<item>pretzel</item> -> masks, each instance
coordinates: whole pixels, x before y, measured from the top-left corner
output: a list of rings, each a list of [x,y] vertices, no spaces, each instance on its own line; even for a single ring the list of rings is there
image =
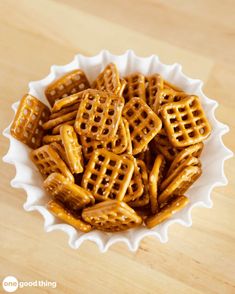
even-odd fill
[[[85,91],[81,91],[81,92],[71,95],[56,101],[53,106],[51,112],[54,115],[56,115],[56,113],[61,112],[64,110],[68,109],[70,107],[74,107],[74,105],[78,105],[79,106],[83,96],[84,92]],[[65,112],[68,113],[68,112],[69,111]]]
[[[163,190],[158,198],[158,200],[161,206],[162,206],[171,198],[175,195],[182,195],[198,178],[201,174],[201,168],[197,166],[186,166],[183,170],[179,172],[179,173],[164,190]]]
[[[30,155],[32,160],[44,178],[48,176],[52,173],[57,172],[62,174],[72,182],[74,182],[74,180],[73,176],[66,165],[55,150],[49,145],[45,145],[41,147],[32,151]]]
[[[162,77],[158,74],[154,74],[147,77],[146,78],[147,85],[146,88],[146,99],[147,103],[155,113],[157,113],[159,105],[159,103],[158,92],[162,90],[163,88],[163,81]]]
[[[122,91],[123,84],[121,85],[119,77],[119,73],[115,64],[111,63],[110,62],[105,68],[98,76],[94,82],[93,81],[92,88],[102,91],[105,91],[120,95],[120,91]]]
[[[138,98],[132,98],[125,106],[123,110],[123,116],[128,120],[129,126],[132,142],[133,150],[133,154],[135,155],[141,152],[159,131],[161,128],[162,124],[160,119],[142,99]]]
[[[54,128],[59,125],[64,123],[68,121],[74,120],[75,119],[77,114],[77,110],[74,110],[74,111],[67,113],[59,117],[52,119],[49,120],[43,124],[43,128],[46,130],[48,130]]]
[[[163,171],[165,164],[164,157],[160,154],[156,156],[152,170],[150,171],[149,178],[149,190],[150,202],[151,210],[152,214],[155,214],[158,210],[158,200],[157,202],[158,192],[159,186]]]
[[[183,90],[177,86],[173,84],[168,81],[164,80],[164,88],[167,89],[171,89],[177,92],[183,92]]]
[[[122,200],[126,192],[131,180],[134,170],[134,163],[130,160],[123,156],[117,155],[108,151],[104,149],[96,149],[93,153],[86,167],[81,183],[82,187],[90,191],[97,200],[116,199],[120,201]]]
[[[203,147],[204,146],[202,142],[188,147],[184,149],[180,152],[177,155],[171,164],[167,174],[171,174],[173,170],[175,170],[182,162],[182,161],[186,160],[189,156],[193,156],[198,158],[200,155],[202,151]]]
[[[121,83],[120,89],[117,94],[117,95],[122,96],[123,96],[123,93],[125,88],[127,84],[126,80],[124,79],[120,79],[120,85]]]
[[[131,155],[133,153],[132,144],[130,132],[129,125],[128,121],[124,118],[122,118],[124,124],[125,130],[126,135],[127,145],[125,152],[127,154]]]
[[[78,110],[76,119],[75,124],[75,130],[79,135],[84,136],[90,137],[96,140],[100,140],[105,141],[112,139],[116,134],[120,120],[122,111],[124,104],[124,100],[123,98],[113,94],[96,90],[87,90],[83,97],[83,99]]]
[[[81,209],[89,204],[94,204],[95,200],[93,196],[87,191],[81,187],[73,183],[72,183],[60,173],[51,173],[46,179],[43,184],[43,185],[45,189],[53,198],[55,200],[60,202],[73,211],[77,212],[80,208]]]
[[[75,120],[71,120],[67,121],[58,125],[51,130],[52,135],[56,135],[60,134],[60,130],[61,126],[66,125],[68,125],[73,126],[75,122]]]
[[[51,113],[50,118],[50,120],[53,119],[60,117],[63,115],[70,113],[73,111],[77,111],[80,104],[81,103],[76,103],[67,107],[65,107],[58,111],[53,113]],[[60,101],[64,100],[62,99],[60,100],[58,101]],[[67,97],[68,98],[71,96]]]
[[[57,142],[53,142],[49,144],[51,145],[50,146],[57,152],[61,159],[65,162],[67,166],[69,166],[67,158],[65,151],[65,150],[62,144]]]
[[[176,169],[172,170],[172,172],[168,174],[164,181],[161,183],[160,190],[163,191],[173,180],[185,167],[190,166],[196,166],[200,167],[201,165],[200,161],[196,157],[190,156],[184,161],[180,162]]]
[[[84,232],[85,233],[90,232],[92,228],[90,224],[86,223],[82,220],[71,213],[66,209],[64,208],[62,204],[61,204],[57,201],[51,200],[47,205],[48,210],[54,215],[61,220],[67,223],[80,231]]]
[[[51,106],[53,106],[55,102],[56,101],[67,96],[71,95],[91,87],[90,86],[89,83],[86,77],[84,72],[81,70],[77,69],[70,72],[66,74],[57,80],[52,83],[47,87],[45,91],[45,95]]]
[[[59,135],[45,135],[42,139],[42,143],[45,144],[49,144],[55,142],[59,142],[60,144],[61,140],[61,136]]]
[[[122,231],[141,225],[142,221],[141,217],[137,215],[133,209],[128,206],[125,202],[120,202],[116,200],[107,200],[97,204],[91,207],[84,209],[82,213],[82,217],[86,222],[91,224],[95,228],[104,231],[111,232]]]
[[[140,73],[133,73],[126,77],[125,78],[125,79],[127,83],[125,88],[123,92],[123,98],[124,96],[126,103],[134,97],[138,97],[146,101],[145,90],[145,76]]]
[[[36,98],[28,94],[21,99],[20,104],[18,108],[13,122],[10,129],[11,135],[23,143],[34,149],[39,147],[41,145],[41,141],[44,134],[44,131],[41,125],[48,119],[50,112],[49,108]]]
[[[133,201],[129,201],[128,204],[129,205],[132,207],[136,208],[137,207],[141,207],[145,206],[149,204],[149,197],[148,180],[148,173],[147,168],[145,164],[142,160],[137,159],[137,161],[136,162],[140,172],[142,179],[142,181],[144,188],[143,194],[141,196],[137,198]]]
[[[166,205],[155,215],[150,217],[145,220],[146,226],[150,229],[158,225],[169,218],[173,215],[178,211],[182,209],[188,204],[189,200],[188,198],[182,195],[178,196],[176,196]]]
[[[165,128],[169,139],[172,145],[176,147],[185,147],[200,142],[208,137],[211,131],[211,128],[208,121],[202,108],[198,96],[188,96],[188,97],[178,102],[168,103],[162,106],[161,113]]]
[[[134,172],[131,180],[126,193],[123,199],[124,202],[128,202],[133,201],[137,199],[143,194],[144,190],[144,188],[141,174],[135,158],[132,156],[128,155],[127,158],[131,159],[134,163]]]
[[[69,166],[72,173],[82,173],[84,168],[83,169],[84,164],[83,160],[82,147],[78,142],[77,136],[75,132],[73,127],[68,125],[62,125],[60,129],[60,133],[62,141],[65,151],[68,163]]]
[[[89,159],[91,155],[94,150],[104,148],[116,154],[120,154],[124,152],[127,149],[128,145],[126,129],[123,119],[121,119],[119,125],[116,135],[114,138],[107,141],[103,141],[103,142],[95,140],[89,137],[81,136],[80,138],[83,149],[84,156],[88,159]]]

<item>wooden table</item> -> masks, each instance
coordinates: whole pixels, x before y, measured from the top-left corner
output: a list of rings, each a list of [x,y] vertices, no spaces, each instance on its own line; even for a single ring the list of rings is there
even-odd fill
[[[186,74],[205,81],[204,93],[220,102],[220,106],[216,112],[217,118],[231,127],[231,132],[224,137],[224,142],[230,149],[235,150],[235,114],[234,81],[235,77],[234,32],[234,1],[193,0],[153,1],[130,0],[126,1],[114,0],[87,1],[65,0],[56,1],[48,0],[1,0],[0,5],[0,82],[1,94],[0,121],[1,131],[8,125],[13,115],[11,104],[27,92],[28,81],[41,79],[47,74],[51,65],[68,63],[76,53],[94,55],[104,48],[119,54],[131,47],[140,55],[158,54],[164,63],[180,62]],[[170,228],[168,244],[162,244],[154,238],[144,238],[138,251],[132,254],[124,244],[115,244],[106,254],[101,254],[93,243],[87,241],[77,251],[68,247],[66,235],[61,232],[44,233],[42,217],[36,213],[27,213],[21,208],[26,198],[24,191],[12,189],[9,182],[14,177],[15,171],[13,167],[1,162],[0,179],[1,212],[0,217],[0,278],[11,275],[25,281],[42,280],[57,281],[57,289],[41,288],[26,288],[19,293],[142,293],[235,293],[235,235],[234,231],[235,213],[235,162],[232,158],[224,165],[229,182],[228,186],[215,189],[212,196],[214,203],[213,209],[193,209],[193,226],[189,229],[176,224]],[[8,141],[1,136],[1,158],[8,150]]]

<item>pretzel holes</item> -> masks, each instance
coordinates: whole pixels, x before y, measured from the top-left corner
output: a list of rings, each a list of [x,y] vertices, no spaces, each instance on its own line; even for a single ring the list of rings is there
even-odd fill
[[[111,109],[108,111],[108,115],[113,116],[114,115],[114,111],[115,110]]]
[[[84,130],[88,127],[86,125],[83,121],[80,125],[80,128]]]
[[[143,118],[147,118],[148,115],[146,111],[142,111],[141,114],[141,115]]]
[[[98,127],[96,126],[92,126],[91,131],[93,133],[97,133],[98,129]]]
[[[135,112],[131,109],[129,109],[126,113],[130,118],[134,113]]]
[[[87,189],[90,191],[92,191],[94,187],[94,185],[93,184],[89,182],[87,185]]]
[[[88,103],[87,103],[85,107],[88,111],[89,110],[92,108],[92,104]]]
[[[141,107],[140,103],[137,102],[133,105],[135,109],[139,109]]]

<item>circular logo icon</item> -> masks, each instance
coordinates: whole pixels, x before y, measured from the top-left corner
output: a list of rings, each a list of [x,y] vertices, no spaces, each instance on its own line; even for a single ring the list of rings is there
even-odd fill
[[[16,291],[18,288],[18,280],[13,276],[9,276],[5,277],[2,283],[2,285],[3,289],[7,292],[11,292],[11,293]]]

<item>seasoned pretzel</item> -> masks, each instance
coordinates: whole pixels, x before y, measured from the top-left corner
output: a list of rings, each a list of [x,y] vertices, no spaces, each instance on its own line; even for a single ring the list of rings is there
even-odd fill
[[[84,232],[85,233],[90,232],[92,228],[90,224],[86,223],[81,219],[76,216],[69,211],[61,204],[57,201],[51,200],[47,205],[47,207],[51,213],[61,220],[67,223],[80,231]]]
[[[171,182],[163,191],[160,195],[158,199],[159,202],[161,207],[171,198],[176,195],[182,195],[198,178],[201,174],[201,168],[196,166],[186,166]]]
[[[60,125],[67,122],[75,119],[77,114],[77,110],[73,111],[69,112],[71,113],[67,113],[59,117],[52,119],[49,120],[43,124],[43,128],[46,130],[52,129],[59,125]]]
[[[129,201],[128,204],[129,205],[132,207],[136,208],[137,207],[142,207],[148,205],[150,200],[149,194],[148,181],[148,173],[147,168],[144,162],[144,161],[137,159],[137,161],[136,162],[140,172],[142,179],[142,181],[144,188],[143,194],[139,197],[137,198],[133,201]]]
[[[132,142],[133,150],[133,154],[135,155],[141,152],[147,145],[156,135],[158,133],[162,126],[161,120],[159,118],[143,100],[139,98],[132,98],[125,106],[123,110],[123,116],[128,120],[129,126]]]
[[[42,139],[43,144],[49,144],[55,142],[59,142],[60,144],[61,140],[61,136],[59,135],[45,135]]]
[[[168,103],[162,106],[161,113],[165,128],[169,139],[172,145],[176,147],[185,147],[200,142],[208,137],[211,131],[211,128],[208,121],[202,108],[198,96],[188,96],[188,97],[178,102]]]
[[[114,138],[103,142],[95,140],[89,137],[81,136],[80,138],[83,150],[84,155],[88,160],[94,150],[104,148],[116,154],[120,154],[124,152],[127,149],[128,145],[127,137],[126,128],[124,124],[123,119],[121,119],[119,125],[116,135]]]
[[[60,109],[62,110],[56,111],[58,112],[51,113],[50,118],[50,120],[61,117],[61,116],[72,112],[73,111],[77,111],[80,104],[81,103],[74,103],[76,104]],[[71,96],[67,97],[68,98]],[[63,100],[58,100],[61,101]]]
[[[22,99],[18,108],[13,122],[10,129],[11,135],[17,139],[30,147],[34,149],[40,147],[42,138],[44,134],[44,129],[43,131],[42,124],[48,119],[50,112],[49,108],[36,98],[28,94],[22,98]]]
[[[49,145],[45,145],[41,147],[32,151],[30,155],[32,160],[44,178],[48,176],[52,173],[57,172],[62,174],[72,182],[74,182],[74,180],[73,176],[66,165],[55,150]]]
[[[121,231],[129,229],[137,226],[141,224],[142,220],[140,216],[138,216],[134,210],[128,206],[125,202],[121,202],[116,200],[107,200],[90,207],[84,209],[82,213],[82,217],[86,222],[91,224],[95,228],[103,231],[112,232]]]
[[[123,92],[123,98],[124,96],[126,103],[134,97],[138,97],[142,99],[144,100],[142,101],[146,101],[145,90],[145,76],[140,73],[133,73],[126,77],[125,78],[125,79],[127,83]]]
[[[81,91],[81,92],[74,94],[56,101],[53,106],[51,112],[56,118],[57,116],[56,112],[57,113],[60,112],[65,111],[65,113],[71,112],[67,110],[70,106],[71,108],[77,105],[79,106],[83,96],[84,92],[85,91]]]
[[[126,193],[123,199],[124,202],[128,202],[133,201],[139,198],[144,192],[144,188],[141,174],[136,160],[133,156],[127,155],[127,158],[131,159],[134,163],[134,172],[131,180]]]
[[[69,167],[72,173],[82,173],[84,169],[84,164],[83,160],[82,147],[79,143],[75,132],[73,127],[68,125],[62,125],[60,129],[60,133],[62,141],[62,143],[64,147]]]
[[[80,105],[77,115],[75,123],[75,130],[79,135],[84,136],[90,137],[96,140],[100,140],[105,141],[112,139],[116,134],[121,117],[121,113],[124,105],[124,100],[123,98],[110,93],[98,91],[99,90],[87,90]]]
[[[164,181],[161,183],[160,190],[163,191],[173,180],[185,167],[190,166],[196,166],[200,167],[201,165],[201,164],[198,158],[195,157],[190,155],[188,158],[183,161],[181,161],[177,167],[170,173],[168,173],[168,174]]]
[[[83,176],[81,186],[91,192],[97,200],[116,199],[121,201],[125,194],[130,183],[134,170],[134,163],[130,160],[123,156],[117,155],[108,151],[104,149],[96,149],[93,153],[87,165]]]
[[[105,68],[98,76],[94,82],[93,81],[92,88],[102,91],[105,91],[110,92],[116,94],[120,94],[121,88],[122,90],[123,85],[121,85],[119,77],[119,73],[115,64],[111,63],[105,67]]]
[[[45,91],[45,95],[47,98],[51,106],[53,106],[55,102],[56,101],[67,96],[71,95],[84,90],[90,87],[89,83],[85,74],[82,70],[77,69],[70,72],[66,74],[48,86]]]
[[[171,174],[173,170],[174,170],[185,160],[190,156],[199,157],[202,151],[204,145],[202,142],[188,147],[180,151],[175,158],[171,164],[167,174]]]
[[[163,88],[163,81],[162,77],[158,74],[154,74],[147,77],[146,78],[147,85],[146,88],[146,99],[147,103],[155,113],[158,113],[159,103],[159,99],[158,92],[162,90]]]
[[[176,213],[178,211],[182,209],[188,204],[189,200],[188,198],[182,195],[178,196],[176,196],[166,205],[159,211],[156,215],[148,217],[145,221],[146,225],[149,229],[154,227],[158,225],[166,220]]]
[[[67,207],[73,211],[77,211],[77,210],[81,209],[89,204],[94,204],[95,200],[91,193],[79,186],[71,182],[61,174],[59,173],[51,173],[46,179],[43,184],[44,187],[47,192],[52,196],[54,200],[59,201]]]
[[[151,210],[152,214],[155,214],[158,210],[158,200],[157,202],[158,192],[159,186],[163,171],[165,164],[164,157],[160,154],[156,156],[152,170],[150,171],[149,178],[149,188],[150,202]]]

